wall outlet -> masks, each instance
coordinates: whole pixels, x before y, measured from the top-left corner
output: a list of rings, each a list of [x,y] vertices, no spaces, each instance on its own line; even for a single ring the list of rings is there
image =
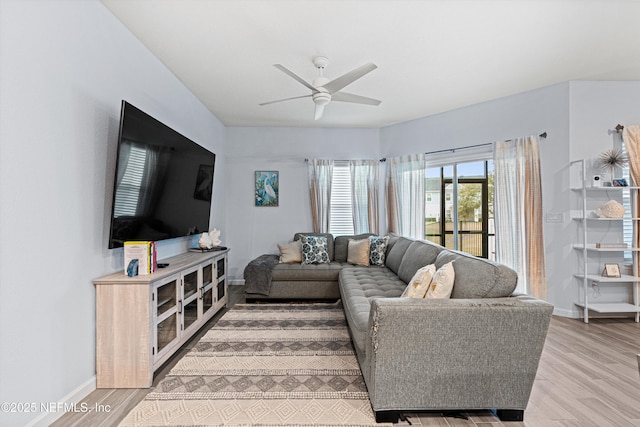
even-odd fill
[[[565,221],[565,217],[564,212],[547,212],[545,218],[545,222],[548,223],[564,223]]]

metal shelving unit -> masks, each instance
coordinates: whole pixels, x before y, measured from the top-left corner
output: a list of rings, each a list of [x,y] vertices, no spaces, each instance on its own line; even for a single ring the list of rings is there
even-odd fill
[[[590,241],[590,228],[599,223],[620,224],[627,222],[633,223],[633,233],[632,242],[637,242],[638,230],[640,223],[640,218],[636,212],[635,203],[631,203],[632,209],[631,216],[620,218],[600,218],[592,215],[592,211],[588,207],[588,202],[597,195],[603,195],[610,191],[620,192],[629,191],[631,200],[637,200],[639,187],[588,187],[586,173],[585,160],[571,161],[571,167],[580,167],[581,186],[571,189],[581,197],[581,208],[578,214],[571,218],[579,223],[580,231],[580,242],[573,245],[573,249],[581,252],[582,258],[581,271],[573,275],[580,281],[581,286],[579,300],[574,304],[583,309],[583,319],[585,323],[589,323],[589,312],[618,315],[623,314],[635,314],[635,322],[640,322],[640,306],[639,302],[640,284],[640,277],[638,277],[638,266],[634,255],[631,274],[623,274],[619,277],[607,277],[600,274],[593,273],[593,267],[595,255],[605,254],[610,255],[620,254],[622,260],[625,252],[640,252],[640,247],[597,247],[595,242]],[[589,296],[589,285],[603,285],[602,290],[613,284],[626,284],[631,287],[631,302],[591,302]]]

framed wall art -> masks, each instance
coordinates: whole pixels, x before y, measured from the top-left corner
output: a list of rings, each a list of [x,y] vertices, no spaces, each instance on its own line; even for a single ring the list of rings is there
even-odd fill
[[[277,207],[279,203],[279,171],[255,171],[255,206],[260,207]]]

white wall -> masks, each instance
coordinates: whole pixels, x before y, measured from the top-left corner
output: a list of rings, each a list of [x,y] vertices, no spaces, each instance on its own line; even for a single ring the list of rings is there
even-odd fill
[[[229,274],[232,280],[242,280],[244,268],[250,260],[264,253],[278,253],[277,243],[284,243],[291,240],[295,232],[312,231],[312,225],[309,201],[306,158],[316,158],[345,160],[356,159],[380,159],[379,144],[379,131],[374,129],[280,128],[250,127],[228,127],[227,132],[227,208],[228,226],[221,238],[224,245],[231,247],[229,262]],[[279,170],[280,188],[279,207],[254,207],[254,173],[259,170]]]
[[[222,229],[225,223],[224,126],[97,0],[39,1],[3,0],[0,4],[0,201],[0,402],[32,402],[38,405],[34,413],[0,413],[0,425],[21,426],[36,421],[45,425],[62,414],[40,410],[40,403],[61,402],[82,397],[95,388],[95,293],[91,280],[122,268],[122,250],[107,250],[108,226],[121,99],[125,99],[218,155],[213,197],[216,203],[212,211],[212,225]],[[191,239],[175,239],[159,245],[160,257],[184,252]]]

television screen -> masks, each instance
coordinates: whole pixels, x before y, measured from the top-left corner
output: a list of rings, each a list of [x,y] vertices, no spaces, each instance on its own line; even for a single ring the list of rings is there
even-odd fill
[[[127,102],[122,100],[120,124],[109,242],[109,248],[122,247],[124,242],[133,240],[156,241],[201,233],[209,230],[209,223],[215,159],[215,154],[180,134]]]

